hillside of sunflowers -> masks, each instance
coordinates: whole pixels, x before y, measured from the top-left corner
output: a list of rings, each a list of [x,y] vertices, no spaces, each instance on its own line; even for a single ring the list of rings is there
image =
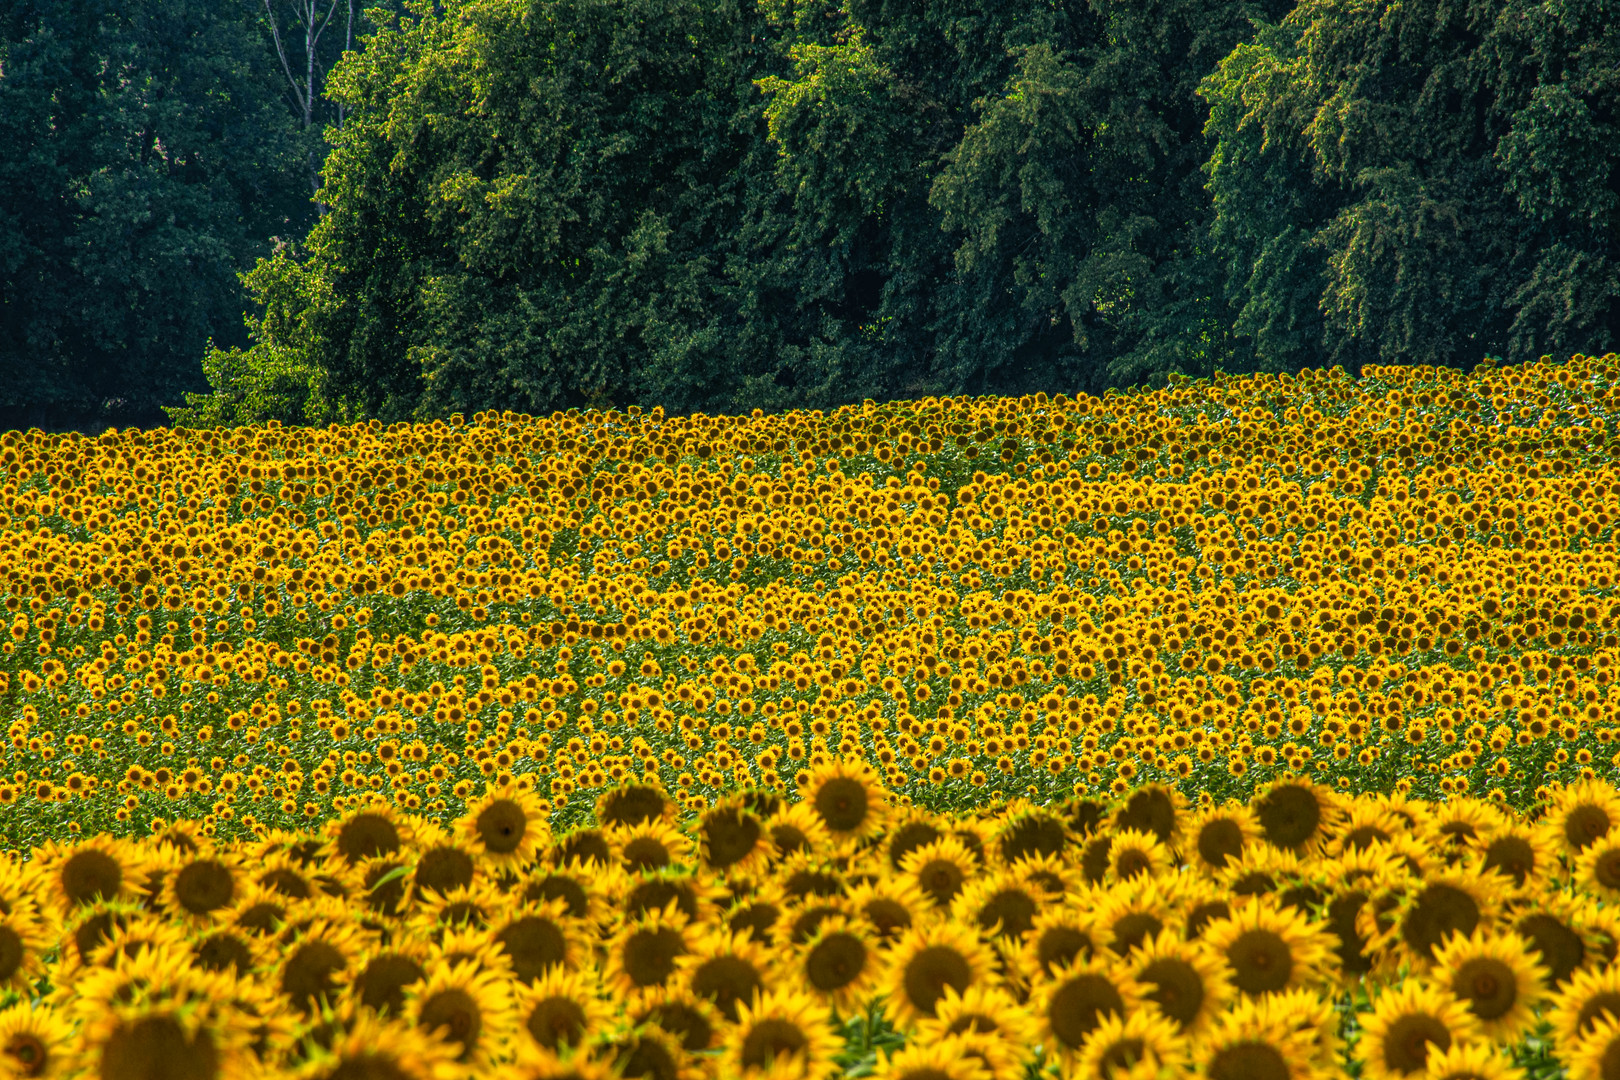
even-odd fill
[[[1413,367],[1218,378],[1105,396],[931,399],[754,417],[666,416],[661,410],[477,415],[419,424],[0,435],[0,586],[10,627],[0,658],[0,1079],[4,1077],[653,1080],[1086,1078],[1620,1080],[1620,690],[1620,356],[1471,371]]]

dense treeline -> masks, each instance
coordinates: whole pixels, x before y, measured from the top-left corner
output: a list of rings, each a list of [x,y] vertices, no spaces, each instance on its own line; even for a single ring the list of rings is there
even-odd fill
[[[1256,0],[1022,0],[985,6],[952,0],[455,0],[386,18],[326,81],[331,112],[319,220],[302,241],[270,248],[244,279],[254,310],[245,339],[220,332],[204,363],[212,392],[171,413],[181,423],[417,417],[494,407],[540,412],[573,405],[659,403],[672,410],[731,411],[926,394],[1100,389],[1182,374],[1396,361],[1455,364],[1612,348],[1620,331],[1620,251],[1617,247],[1620,38],[1601,1],[1474,3]],[[8,313],[0,346],[10,364],[32,355]],[[198,375],[196,351],[164,377],[156,396]],[[4,303],[19,294],[7,244]]]

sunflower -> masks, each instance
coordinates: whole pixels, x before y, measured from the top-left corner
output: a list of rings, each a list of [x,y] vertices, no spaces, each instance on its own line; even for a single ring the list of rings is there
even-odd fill
[[[1311,1080],[1319,1074],[1312,1061],[1313,1047],[1309,1038],[1272,1004],[1272,997],[1246,1000],[1219,1016],[1198,1049],[1203,1075],[1210,1080]]]
[[[916,1040],[925,1046],[950,1038],[970,1040],[964,1051],[978,1057],[994,1077],[1021,1075],[1040,1040],[1039,1032],[1026,1010],[1003,988],[979,984],[960,994],[948,987],[936,1005],[935,1015],[920,1022],[915,1028]]]
[[[724,1034],[722,1074],[746,1080],[753,1077],[790,1078],[794,1080],[815,1080],[827,1073],[840,1046],[828,1010],[805,995],[785,991],[769,993],[740,1008],[738,1021]]]
[[[900,1023],[907,1024],[935,1014],[937,1004],[948,986],[960,994],[988,978],[995,957],[974,933],[954,923],[939,921],[915,925],[891,948],[884,982],[888,991],[887,1007]]]
[[[1385,856],[1387,849],[1381,846],[1366,850],[1351,851],[1324,867],[1325,874],[1336,884],[1323,903],[1325,929],[1338,940],[1333,947],[1336,960],[1335,974],[1346,987],[1352,988],[1385,960],[1385,953],[1373,945],[1374,937],[1383,940],[1374,927],[1393,928],[1393,920],[1385,916],[1381,921],[1377,918],[1378,906],[1386,904],[1393,910],[1396,872]]]
[[[1034,855],[1063,856],[1074,842],[1063,819],[1043,807],[1030,804],[1026,799],[1016,799],[998,815],[1001,823],[996,832],[994,849],[1004,864],[1010,864]],[[961,824],[977,831],[977,823],[965,822]]]
[[[496,868],[520,868],[534,861],[536,851],[550,841],[546,812],[531,790],[514,783],[488,787],[483,797],[471,803],[456,824],[455,833],[458,839],[479,858]]]
[[[410,985],[405,992],[405,1014],[410,1023],[424,1034],[458,1046],[457,1060],[474,1068],[482,1068],[500,1057],[516,1028],[517,1018],[511,999],[508,980],[473,963],[439,963],[432,967],[423,979]]]
[[[631,1016],[636,1025],[655,1025],[679,1039],[682,1048],[690,1054],[700,1054],[718,1047],[725,1023],[709,1001],[681,988],[666,988],[646,992]]]
[[[1071,905],[1047,908],[1036,916],[1031,928],[1013,962],[1019,981],[1025,985],[1052,978],[1060,970],[1074,963],[1091,959],[1101,945],[1102,932],[1097,929],[1093,921]]]
[[[566,916],[566,900],[498,906],[500,917],[492,929],[492,941],[509,960],[512,977],[528,984],[554,968],[575,969],[589,962],[589,947],[579,921]]]
[[[910,1044],[896,1051],[886,1052],[871,1074],[877,1080],[990,1080],[992,1074],[982,1059],[974,1054],[972,1045],[959,1037],[947,1037],[923,1043]]]
[[[1512,928],[1528,942],[1546,970],[1550,987],[1558,988],[1599,953],[1590,931],[1595,907],[1590,899],[1561,894],[1553,894],[1541,898],[1535,903],[1516,911],[1512,917]]]
[[[113,901],[99,901],[78,908],[61,928],[58,937],[60,948],[56,969],[50,973],[53,983],[62,986],[78,969],[93,966],[100,951],[116,932],[126,926],[153,917],[146,909],[130,899]]]
[[[547,860],[554,866],[560,868],[576,865],[583,867],[605,867],[614,863],[611,845],[604,830],[596,827],[582,826],[556,837],[548,851]]]
[[[1390,843],[1403,834],[1409,835],[1411,831],[1405,820],[1388,807],[1371,800],[1354,800],[1346,808],[1337,833],[1326,845],[1326,853],[1331,857],[1338,857],[1352,851],[1364,851],[1377,845]]]
[[[759,870],[769,855],[769,842],[765,822],[747,807],[742,797],[733,795],[706,811],[699,820],[698,829],[702,859],[709,869],[730,874],[749,874]]]
[[[572,862],[557,868],[539,868],[518,882],[512,892],[513,901],[522,903],[561,900],[566,904],[566,914],[587,926],[599,926],[609,921],[613,914],[610,899],[623,893],[625,877],[617,867]]]
[[[1428,823],[1429,832],[1449,863],[1454,863],[1476,851],[1484,838],[1505,821],[1504,815],[1495,805],[1486,801],[1466,796],[1453,796],[1433,806]]]
[[[1606,1014],[1600,1017],[1572,1049],[1560,1044],[1562,1059],[1567,1063],[1569,1080],[1620,1080],[1620,1020]],[[1495,1076],[1482,1075],[1482,1080],[1498,1080]]]
[[[725,913],[723,920],[726,927],[734,933],[746,934],[755,942],[768,948],[776,942],[789,906],[779,884],[769,881],[752,894],[738,897]]]
[[[317,886],[304,865],[292,853],[280,852],[261,858],[251,871],[252,883],[289,901],[306,901],[318,896]]]
[[[1289,882],[1302,876],[1308,863],[1293,850],[1257,844],[1248,846],[1241,856],[1228,861],[1224,869],[1212,875],[1213,879],[1233,901],[1265,894],[1280,893]]]
[[[1605,1016],[1620,1020],[1620,967],[1595,968],[1589,967],[1575,972],[1553,997],[1547,1016],[1553,1027],[1556,1046],[1573,1048],[1589,1033],[1597,1022]]]
[[[1396,914],[1398,940],[1408,954],[1421,966],[1432,962],[1436,950],[1455,934],[1470,935],[1480,926],[1489,927],[1497,910],[1499,889],[1494,875],[1482,875],[1463,866],[1425,875],[1421,887],[1408,891]]]
[[[100,834],[67,846],[52,840],[37,851],[34,860],[48,884],[49,893],[57,911],[66,915],[83,906],[97,902],[133,899],[137,896],[137,886],[146,868],[144,850],[133,843],[104,834]]]
[[[1330,790],[1304,777],[1286,775],[1267,786],[1251,805],[1264,838],[1274,846],[1304,851],[1322,842],[1334,833],[1341,813],[1338,797]]]
[[[1259,996],[1304,985],[1313,985],[1320,977],[1333,941],[1318,925],[1308,922],[1298,911],[1258,897],[1236,906],[1230,917],[1210,924],[1202,939],[1225,966],[1234,989],[1246,995]]]
[[[1490,935],[1477,931],[1468,936],[1455,935],[1435,953],[1432,977],[1437,985],[1448,988],[1457,998],[1467,1004],[1487,1038],[1503,1043],[1515,1042],[1535,1021],[1535,1013],[1546,993],[1546,973],[1525,940],[1516,933],[1508,932]]]
[[[983,935],[1016,949],[1033,927],[1035,919],[1047,904],[1047,896],[1031,884],[1022,862],[1016,868],[1006,869],[970,880],[956,897],[951,906],[952,918],[976,926]]]
[[[1615,830],[1587,847],[1579,855],[1575,864],[1576,881],[1579,886],[1611,903],[1620,900],[1620,830]]]
[[[859,1011],[866,1001],[877,977],[881,962],[877,948],[860,922],[839,916],[822,922],[813,936],[794,953],[793,969],[805,988],[841,1015],[849,1015]]]
[[[1229,917],[1235,899],[1228,889],[1207,877],[1188,874],[1176,888],[1178,919],[1183,937],[1187,940],[1199,940],[1212,922]]]
[[[1147,939],[1131,957],[1131,971],[1144,1001],[1150,1003],[1186,1037],[1193,1038],[1201,1034],[1225,1008],[1232,995],[1229,979],[1221,962],[1203,942],[1179,940],[1174,934],[1161,934]]]
[[[783,809],[765,824],[773,859],[783,859],[799,851],[824,852],[832,845],[832,836],[811,804],[807,801],[793,804]]]
[[[607,960],[603,972],[605,982],[615,995],[626,998],[649,989],[665,986],[676,974],[678,958],[690,952],[695,935],[689,930],[690,920],[677,910],[654,910],[626,923],[607,945]]]
[[[1311,1061],[1327,1072],[1336,1071],[1340,1058],[1341,1041],[1339,1037],[1341,1018],[1334,1000],[1323,995],[1319,988],[1300,987],[1268,995],[1263,999],[1267,1007],[1278,1020],[1297,1034]]]
[[[502,1080],[597,1080],[619,1080],[609,1059],[571,1048],[558,1052],[550,1052],[538,1048],[525,1046],[516,1056],[515,1060],[501,1070]],[[370,1080],[370,1074],[364,1074],[366,1080]]]
[[[252,1031],[249,1018],[235,1008],[235,988],[229,977],[199,972],[184,965],[174,954],[150,952],[133,957],[115,969],[105,969],[77,982],[73,1010],[82,1023],[75,1039],[81,1068],[106,1080],[139,1080],[156,1075],[183,1077],[246,1077],[258,1068],[249,1046]]]
[[[1425,1070],[1428,1056],[1477,1039],[1480,1029],[1468,1006],[1444,991],[1420,980],[1407,980],[1376,995],[1370,1015],[1363,1017],[1361,1038],[1355,1050],[1368,1080],[1395,1080]]]
[[[297,929],[287,941],[259,942],[261,966],[268,972],[284,1001],[306,1016],[322,1011],[324,1002],[336,1002],[359,958],[361,943],[359,931],[351,922],[339,916],[317,918]]]
[[[1542,820],[1542,828],[1551,842],[1567,854],[1577,856],[1591,846],[1606,837],[1620,820],[1620,797],[1611,785],[1595,780],[1581,780],[1563,789],[1553,798]]]
[[[535,1046],[550,1052],[558,1052],[568,1047],[581,1048],[591,1036],[606,1031],[610,1015],[608,1009],[598,996],[594,973],[553,969],[528,985],[514,987],[513,1013],[521,1042],[531,1039]]]
[[[928,897],[935,908],[947,909],[967,882],[978,872],[978,863],[968,848],[956,836],[947,836],[914,849],[903,859],[900,875]]]
[[[804,789],[804,801],[812,808],[829,835],[838,841],[865,840],[878,833],[886,815],[886,792],[863,759],[833,759],[812,770]]]
[[[198,852],[184,857],[164,878],[161,907],[194,926],[207,926],[214,922],[216,913],[229,907],[246,884],[237,860],[232,855]]]
[[[1171,923],[1178,905],[1175,896],[1168,885],[1151,879],[1141,887],[1108,889],[1088,898],[1088,917],[1111,953],[1123,958],[1142,945],[1147,939],[1163,932]]]
[[[661,869],[674,865],[687,865],[692,861],[693,845],[689,837],[661,819],[655,819],[635,825],[619,827],[610,831],[609,839],[617,861],[630,873]]]
[[[1525,1074],[1504,1047],[1488,1042],[1455,1044],[1443,1052],[1432,1048],[1427,1056],[1424,1080],[1523,1080]],[[1569,1073],[1571,1080],[1588,1080],[1579,1070],[1579,1064],[1574,1062]],[[1602,1080],[1620,1080],[1620,1067],[1616,1069]],[[1594,1073],[1589,1080],[1598,1080],[1602,1073]]]
[[[615,1073],[627,1080],[701,1080],[708,1059],[695,1058],[684,1049],[679,1038],[653,1024],[636,1028],[622,1035],[612,1043],[604,1056],[613,1060]]]
[[[1126,1016],[1134,1012],[1140,999],[1140,990],[1128,976],[1097,958],[1078,962],[1058,971],[1054,978],[1037,985],[1032,996],[1031,1009],[1039,1023],[1041,1036],[1049,1052],[1071,1065],[1083,1051],[1088,1038],[1108,1015]]]
[[[239,978],[247,976],[254,968],[254,952],[247,937],[237,931],[226,928],[216,930],[195,932],[190,943],[194,964],[203,970],[233,974]]]
[[[733,1023],[737,1020],[740,1007],[771,988],[775,974],[770,955],[748,935],[728,931],[720,932],[711,930],[696,937],[686,952],[675,960],[681,983],[695,995],[711,1002],[722,1016]]]
[[[476,856],[472,848],[438,824],[429,821],[419,823],[415,828],[415,860],[408,873],[414,899],[443,895],[458,888],[472,888],[489,869]]]
[[[52,1080],[66,1075],[72,1064],[75,1031],[72,1024],[61,1010],[20,1002],[0,1012],[0,1077],[33,1080]]]
[[[313,1044],[311,1058],[296,1074],[298,1080],[454,1080],[467,1074],[456,1062],[460,1049],[455,1043],[437,1039],[401,1021],[362,1014],[339,1030],[327,1045]]]
[[[1516,819],[1507,819],[1488,830],[1478,842],[1481,869],[1493,872],[1508,879],[1517,888],[1540,888],[1543,883],[1550,880],[1556,868],[1558,846],[1545,828],[1536,827]]]
[[[877,934],[877,943],[881,948],[896,940],[931,912],[929,902],[920,888],[911,879],[890,875],[852,888],[846,900],[846,910],[863,920]]]
[[[368,954],[360,961],[356,975],[345,991],[350,1004],[356,1008],[362,1008],[384,1017],[400,1017],[404,1015],[406,989],[424,979],[431,961],[431,952],[423,942],[404,940],[390,943],[386,948]]]
[[[1123,1016],[1113,1012],[1103,1016],[1076,1057],[1074,1066],[1066,1075],[1077,1080],[1125,1080],[1130,1077],[1154,1078],[1181,1075],[1189,1062],[1185,1043],[1174,1024],[1152,1011],[1143,1010]]]
[[[1189,846],[1195,867],[1207,874],[1218,873],[1232,861],[1240,858],[1259,841],[1261,833],[1253,812],[1244,804],[1230,802],[1218,807],[1211,807],[1199,812],[1188,825]]]
[[[409,886],[413,867],[396,855],[373,857],[363,861],[350,872],[356,881],[355,900],[367,909],[369,918],[386,921],[391,925],[408,919],[413,912],[417,893]]]
[[[596,818],[606,828],[632,827],[652,823],[671,824],[679,808],[655,782],[629,782],[602,792],[598,797],[595,808]]]
[[[1124,882],[1143,877],[1150,880],[1161,876],[1172,862],[1171,852],[1151,833],[1128,829],[1120,829],[1115,832],[1109,854],[1109,863],[1104,882]]]
[[[880,845],[890,871],[899,871],[905,856],[915,849],[940,839],[944,834],[937,816],[920,808],[907,808],[899,813],[896,819],[891,822]]]
[[[342,863],[352,866],[370,858],[395,854],[412,845],[414,838],[407,820],[388,802],[377,799],[347,811],[342,817],[327,823],[325,833],[330,852]]]
[[[7,899],[0,913],[0,993],[10,990],[25,991],[45,972],[44,954],[55,945],[57,932],[53,922],[41,913],[30,896]]]
[[[183,926],[172,921],[148,918],[114,925],[90,955],[90,962],[105,967],[112,967],[150,950],[176,954],[185,954],[187,943]]]

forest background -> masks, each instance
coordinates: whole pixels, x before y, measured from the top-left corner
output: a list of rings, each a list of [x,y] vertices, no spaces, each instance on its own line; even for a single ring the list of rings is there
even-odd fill
[[[939,394],[1103,391],[1189,375],[1373,363],[1469,364],[1614,349],[1620,337],[1620,13],[1609,0],[1135,0],[454,0],[358,10],[349,0],[17,0],[0,7],[0,426],[97,431],[109,426],[425,418],[472,410],[662,405],[669,412],[774,410]]]

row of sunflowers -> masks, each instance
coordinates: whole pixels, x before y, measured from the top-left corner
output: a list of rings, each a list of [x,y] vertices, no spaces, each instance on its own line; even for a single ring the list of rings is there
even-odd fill
[[[992,813],[938,814],[898,805],[864,765],[836,763],[815,770],[797,803],[764,789],[737,793],[681,826],[680,805],[657,786],[630,782],[600,796],[593,824],[553,833],[532,790],[493,785],[447,828],[378,801],[312,831],[217,843],[186,822],[139,841],[104,836],[43,848],[31,860],[0,863],[0,980],[13,1004],[0,1011],[0,1075],[146,1080],[252,1077],[577,1080],[877,1076],[900,1080],[1014,1080],[1021,1077],[1295,1080],[1344,1075],[1380,1080],[1506,1080],[1566,1071],[1573,1080],[1610,1080],[1620,1057],[1620,792],[1593,781],[1568,786],[1533,819],[1466,796],[1431,803],[1394,795],[1346,797],[1302,777],[1275,781],[1254,801],[1193,809],[1174,789],[1150,784],[1124,797],[1039,806],[1020,801]]]
[[[1154,781],[1196,799],[1245,798],[1286,773],[1309,774],[1345,793],[1470,794],[1519,806],[1613,766],[1620,609],[1613,528],[1620,513],[1613,356],[1468,372],[1418,368],[1216,379],[1103,398],[933,399],[774,416],[673,418],[655,409],[300,429],[0,434],[0,586],[10,633],[0,636],[0,843],[19,851],[76,833],[139,836],[182,818],[221,840],[318,825],[378,799],[445,824],[488,784],[528,775],[559,825],[584,819],[600,791],[634,779],[660,784],[692,815],[749,786],[793,795],[810,771],[833,760],[862,759],[898,798],[944,813],[1009,800],[1115,795]]]

